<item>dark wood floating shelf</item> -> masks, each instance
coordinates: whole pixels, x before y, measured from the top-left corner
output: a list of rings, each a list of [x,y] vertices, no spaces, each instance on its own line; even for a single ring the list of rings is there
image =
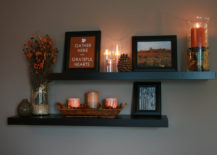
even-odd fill
[[[48,79],[51,80],[212,80],[216,79],[216,72],[111,72],[113,73],[105,72],[66,72],[64,73],[53,73],[49,75]]]
[[[62,115],[50,115],[46,116],[42,116],[22,117],[16,116],[8,118],[8,125],[46,125],[71,126],[100,126],[121,127],[168,127],[168,119],[165,115],[157,117],[138,117],[136,118],[129,115],[120,115],[116,118],[115,119],[97,118],[79,118],[65,117]]]

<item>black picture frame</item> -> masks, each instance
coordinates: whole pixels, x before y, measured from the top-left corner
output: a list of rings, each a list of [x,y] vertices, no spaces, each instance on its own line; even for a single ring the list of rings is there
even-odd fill
[[[133,95],[132,114],[134,116],[161,116],[161,82],[135,82],[134,84],[133,93],[134,91]]]
[[[101,35],[101,31],[77,31],[73,32],[65,32],[65,44],[64,63],[64,68],[63,68],[65,72],[80,72],[84,71],[99,72],[100,56],[100,49]],[[90,41],[89,43],[85,44],[85,42],[87,42]],[[77,42],[81,42],[82,43],[77,43]]]
[[[132,57],[133,71],[177,71],[177,36],[175,35],[165,35],[161,36],[133,36],[132,39]]]

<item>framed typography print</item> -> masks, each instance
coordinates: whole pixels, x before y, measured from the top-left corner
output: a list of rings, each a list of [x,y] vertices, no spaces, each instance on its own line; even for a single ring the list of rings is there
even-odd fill
[[[161,83],[159,82],[135,82],[134,85],[134,91],[132,111],[134,116],[151,115],[157,116],[161,115]]]
[[[132,41],[132,46],[133,66],[133,70],[136,71],[177,71],[177,37],[174,35],[170,35],[166,36],[133,36]]]
[[[100,43],[101,36],[101,32],[99,31],[80,31],[78,32],[66,32],[65,35],[65,60],[64,65],[65,71],[99,71]]]

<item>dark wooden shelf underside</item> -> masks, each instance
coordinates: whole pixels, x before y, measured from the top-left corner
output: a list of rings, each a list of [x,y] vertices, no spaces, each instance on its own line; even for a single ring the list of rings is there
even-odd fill
[[[111,72],[113,73],[105,72],[66,72],[64,73],[53,73],[49,75],[48,79],[51,80],[212,80],[216,79],[216,72]]]
[[[8,125],[41,125],[70,126],[100,126],[121,127],[168,127],[168,119],[166,115],[155,117],[157,116],[151,117],[136,117],[136,118],[129,115],[120,115],[116,118],[115,119],[97,118],[81,118],[65,117],[62,115],[57,114],[57,115],[40,116],[22,117],[17,116],[11,117],[8,118]]]

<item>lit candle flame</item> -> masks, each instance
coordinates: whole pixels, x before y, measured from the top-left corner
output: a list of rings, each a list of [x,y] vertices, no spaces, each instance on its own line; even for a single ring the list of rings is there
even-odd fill
[[[198,23],[196,23],[196,28],[199,28],[200,26],[200,24]]]
[[[108,60],[111,54],[112,53],[108,51],[110,50],[106,49],[104,53],[104,59],[107,60]]]
[[[111,54],[108,50],[107,48],[104,53],[104,55],[109,56],[107,55],[111,55]]]

